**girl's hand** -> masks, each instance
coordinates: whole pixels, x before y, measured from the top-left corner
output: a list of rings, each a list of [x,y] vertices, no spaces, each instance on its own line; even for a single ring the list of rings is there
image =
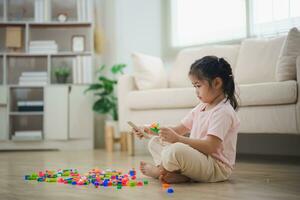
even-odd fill
[[[160,130],[160,137],[162,140],[163,141],[171,143],[174,143],[179,142],[180,135],[176,133],[173,129],[165,127],[161,127]]]
[[[144,132],[148,133],[145,131],[149,128],[145,127],[138,127],[138,129],[132,128],[132,133],[138,137],[140,139],[144,138],[145,136],[144,137]]]

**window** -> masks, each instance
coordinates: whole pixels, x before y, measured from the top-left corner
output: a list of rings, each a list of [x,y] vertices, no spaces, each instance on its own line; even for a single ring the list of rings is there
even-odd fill
[[[198,44],[209,43],[230,40],[242,38],[246,37],[246,4],[244,0],[228,0],[224,1],[218,0],[171,0],[171,43],[173,47],[188,46]]]
[[[249,36],[264,36],[268,37],[287,33],[290,28],[295,27],[300,27],[300,0],[228,0],[224,1],[220,0],[170,0],[171,28],[171,47],[181,47],[226,41],[230,41],[245,38]],[[247,19],[249,22],[247,25]]]
[[[250,12],[252,16],[250,20],[251,21],[250,26],[250,34],[253,36],[271,36],[284,34],[288,32],[291,27],[296,27],[300,25],[300,0],[250,0]]]

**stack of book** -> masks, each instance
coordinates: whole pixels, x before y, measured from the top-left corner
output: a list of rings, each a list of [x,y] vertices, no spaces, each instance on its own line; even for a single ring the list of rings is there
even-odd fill
[[[93,14],[93,1],[89,0],[77,0],[77,11],[78,21],[81,22],[86,22],[84,21],[92,22]]]
[[[27,130],[25,131],[15,131],[13,137],[12,135],[12,140],[41,140],[42,138],[42,131],[40,130]]]
[[[44,109],[44,102],[42,101],[18,101],[17,103],[18,111],[23,112],[40,112],[44,110],[43,107]]]
[[[26,86],[42,86],[47,84],[48,80],[48,73],[46,72],[22,72],[21,76],[19,78],[19,85]]]
[[[90,56],[77,56],[73,61],[72,72],[73,70],[73,83],[76,84],[89,84],[93,82],[93,72],[92,61],[92,57]]]
[[[34,13],[35,22],[40,22],[49,21],[50,19],[50,8],[51,4],[50,0],[35,0]]]
[[[38,54],[45,53],[43,54],[48,54],[57,53],[58,51],[58,47],[57,43],[53,40],[48,40],[50,41],[30,41],[29,50],[30,53]]]

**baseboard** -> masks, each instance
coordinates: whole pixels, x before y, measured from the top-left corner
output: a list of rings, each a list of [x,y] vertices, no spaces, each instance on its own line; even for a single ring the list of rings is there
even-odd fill
[[[286,134],[246,134],[242,133],[238,135],[237,149],[237,153],[240,154],[266,155],[289,156],[300,156],[300,135]]]
[[[71,140],[67,140],[65,141],[61,140],[49,141],[45,140],[41,141],[25,141],[21,142],[21,141],[16,142],[12,141],[1,141],[0,144],[0,151],[29,150],[89,150],[94,149],[94,144],[93,139],[75,139]]]

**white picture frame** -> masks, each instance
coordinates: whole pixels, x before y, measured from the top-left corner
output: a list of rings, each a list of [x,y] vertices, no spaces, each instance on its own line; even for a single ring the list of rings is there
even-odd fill
[[[82,35],[74,35],[72,38],[72,51],[75,52],[84,52],[85,48],[85,37]]]

